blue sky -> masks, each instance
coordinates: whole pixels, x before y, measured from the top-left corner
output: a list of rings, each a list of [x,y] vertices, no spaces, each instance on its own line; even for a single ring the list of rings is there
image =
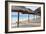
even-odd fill
[[[24,6],[27,8],[29,8],[34,11],[35,10],[39,7],[37,6],[30,6],[32,7],[28,6]]]

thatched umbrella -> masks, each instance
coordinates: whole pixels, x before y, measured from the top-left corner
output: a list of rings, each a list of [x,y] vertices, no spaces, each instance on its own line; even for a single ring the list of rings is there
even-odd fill
[[[37,15],[41,16],[41,7],[38,8],[34,11],[33,11],[35,15]]]
[[[12,8],[12,12],[18,12],[18,23],[17,21],[18,26],[16,27],[19,27],[19,12],[23,13],[21,14],[32,14],[32,10],[24,7],[25,6],[13,6]],[[29,15],[28,16],[28,22],[29,20]]]

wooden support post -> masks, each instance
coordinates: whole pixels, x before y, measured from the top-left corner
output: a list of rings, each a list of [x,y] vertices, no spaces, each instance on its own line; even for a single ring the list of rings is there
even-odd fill
[[[29,22],[29,13],[28,15],[28,24]]]
[[[18,18],[17,27],[19,27],[19,11],[18,14]]]

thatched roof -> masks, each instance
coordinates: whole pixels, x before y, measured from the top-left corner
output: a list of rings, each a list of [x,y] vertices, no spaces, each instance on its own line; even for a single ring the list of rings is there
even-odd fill
[[[13,12],[20,12],[24,14],[30,14],[39,15],[40,17],[41,13],[41,7],[38,8],[34,11],[33,11],[30,9],[23,6],[13,6],[12,9]]]
[[[24,7],[25,6],[14,6],[16,7],[12,7],[12,11],[20,12],[23,13],[27,14],[30,13],[28,14],[32,13],[32,10]]]
[[[41,7],[38,8],[34,11],[32,11],[36,14],[34,15],[37,15],[41,16]]]

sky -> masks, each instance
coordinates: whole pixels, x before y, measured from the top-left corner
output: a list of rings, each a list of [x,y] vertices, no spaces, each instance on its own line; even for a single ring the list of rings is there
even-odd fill
[[[27,8],[29,8],[34,11],[35,10],[39,7],[37,6],[30,6],[32,7],[28,6],[24,6]]]

